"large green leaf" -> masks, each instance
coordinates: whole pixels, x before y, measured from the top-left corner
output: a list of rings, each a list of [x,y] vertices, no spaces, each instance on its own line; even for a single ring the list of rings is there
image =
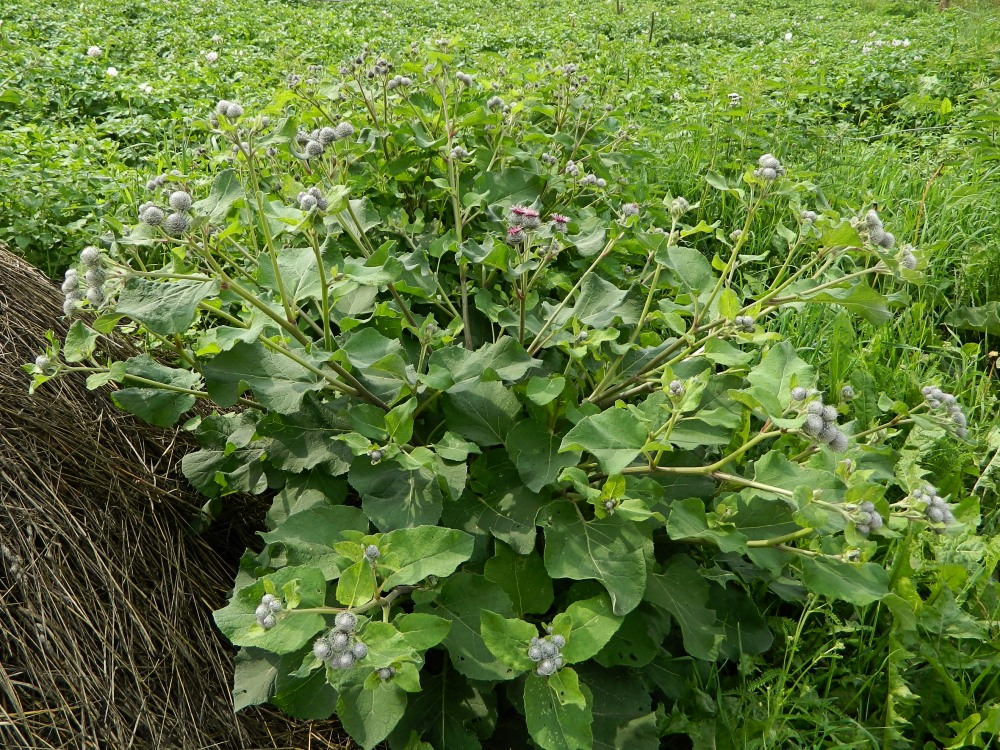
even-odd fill
[[[262,539],[269,545],[281,545],[287,565],[304,565],[323,557],[334,554],[334,545],[343,539],[344,532],[368,533],[369,527],[368,520],[360,509],[348,506],[319,505],[300,511],[289,516],[271,532],[259,532]]]
[[[244,197],[244,190],[234,170],[226,169],[219,173],[214,180],[208,197],[194,203],[193,210],[200,215],[207,215],[212,223],[219,224],[223,223],[230,208],[234,202]]]
[[[965,306],[956,308],[949,313],[945,321],[947,325],[966,330],[980,331],[994,335],[1000,336],[1000,302],[994,301],[981,306],[973,307]]]
[[[848,563],[821,556],[802,560],[803,581],[808,589],[822,595],[860,605],[869,604],[880,599],[888,594],[889,575],[883,567],[875,563]]]
[[[778,413],[771,416],[780,416],[784,406],[789,403],[791,389],[798,386],[808,387],[815,381],[815,371],[809,364],[799,357],[794,347],[787,341],[783,341],[768,350],[759,364],[752,369],[747,377],[752,387],[746,390],[755,396],[759,396],[761,403],[767,404],[776,398],[779,405]]]
[[[680,626],[685,650],[693,657],[709,661],[716,660],[724,633],[723,629],[717,625],[715,611],[707,607],[709,596],[709,587],[707,582],[699,573],[692,558],[677,555],[669,562],[663,573],[650,575],[645,599],[670,613]]]
[[[333,438],[350,429],[350,422],[337,407],[337,403],[325,403],[311,393],[304,397],[300,410],[290,414],[268,413],[256,425],[257,434],[271,439],[268,456],[271,463],[281,469],[296,473],[311,469],[321,464],[331,476],[347,473],[353,459],[349,446]]]
[[[335,689],[329,684],[323,671],[319,670],[304,678],[285,676],[279,673],[276,683],[276,691],[271,703],[290,716],[305,720],[320,720],[330,718],[335,712],[338,695]],[[302,661],[300,653],[298,661]]]
[[[452,621],[452,627],[443,642],[457,671],[471,679],[478,680],[505,680],[512,677],[513,671],[496,658],[484,643],[481,634],[481,613],[488,610],[506,617],[513,614],[510,599],[500,586],[481,576],[465,572],[460,572],[448,578],[433,605],[421,605],[418,611],[436,615]]]
[[[581,287],[577,301],[569,313],[569,317],[575,318],[583,325],[595,328],[604,328],[612,324],[617,317],[627,324],[634,324],[638,319],[641,308],[635,301],[628,301],[628,291],[620,289],[612,283],[595,274],[586,277]]]
[[[891,319],[891,314],[888,309],[886,297],[864,282],[856,282],[847,287],[833,287],[814,294],[803,292],[804,298],[811,302],[823,302],[837,304],[862,317],[870,323],[878,325],[886,322]]]
[[[592,721],[592,702],[585,688],[581,688],[577,674],[571,668],[565,668],[548,679],[531,674],[525,682],[524,695],[525,718],[531,738],[544,750],[590,750],[593,746]]]
[[[613,408],[584,418],[567,433],[560,446],[561,451],[581,450],[589,452],[597,458],[603,471],[609,475],[621,473],[640,453],[648,438],[648,427],[626,408]]]
[[[602,595],[594,598],[574,602],[564,612],[557,615],[553,622],[553,631],[566,637],[566,644],[562,651],[565,661],[570,664],[586,661],[598,653],[610,640],[621,625],[623,618],[614,614],[611,604],[607,597]]]
[[[311,566],[287,567],[268,575],[237,591],[227,606],[213,613],[216,624],[225,636],[237,646],[251,646],[282,654],[294,652],[306,645],[314,636],[325,628],[325,620],[321,615],[313,613],[293,613],[284,609],[275,615],[277,624],[267,631],[257,623],[255,611],[266,591],[264,581],[269,581],[284,600],[284,587],[289,584],[299,598],[298,608],[312,608],[325,606],[326,582],[322,572]]]
[[[544,564],[552,578],[567,578],[577,580],[597,580],[609,591],[615,615],[623,615],[635,608],[642,599],[646,584],[646,558],[652,556],[652,540],[633,523],[614,516],[585,522],[569,507],[552,512],[546,521]]]
[[[163,389],[152,386],[126,388],[112,392],[111,397],[117,406],[152,424],[163,427],[170,427],[187,411],[195,404],[196,396],[172,390]],[[182,369],[168,367],[157,362],[148,355],[140,355],[126,360],[125,365],[126,372],[130,375],[177,388],[196,390],[199,380],[197,373]]]
[[[415,584],[431,576],[446,577],[471,556],[473,549],[473,537],[456,529],[431,526],[400,529],[385,534],[382,538],[381,547],[384,553],[379,567],[387,567],[392,571],[382,586],[387,590],[399,585]]]
[[[501,383],[494,381],[477,383],[458,393],[446,393],[443,398],[446,423],[449,429],[482,446],[498,445],[503,443],[516,422],[521,410],[520,404],[512,392]]]
[[[585,682],[592,694],[594,750],[658,750],[661,746],[656,724],[656,714],[652,709],[649,688],[630,671],[623,669],[605,669],[592,664],[577,666],[581,682]]]
[[[409,471],[388,463],[372,465],[366,456],[355,460],[349,475],[350,484],[360,493],[364,511],[380,531],[434,524],[440,519],[443,504],[443,492],[433,471],[424,467]]]
[[[337,706],[338,719],[351,737],[366,750],[371,750],[388,736],[404,714],[407,701],[407,693],[390,681],[381,683],[373,690],[367,690],[359,686],[350,688],[341,693]]]
[[[393,747],[405,747],[411,733],[423,738],[436,750],[478,750],[482,748],[481,740],[490,737],[496,720],[495,700],[492,687],[485,684],[473,685],[453,670],[445,669],[438,673],[422,676],[422,693],[411,696],[406,713],[389,738]]]
[[[552,604],[554,596],[552,582],[538,553],[532,549],[526,554],[518,554],[510,547],[498,539],[495,543],[496,554],[486,562],[484,572],[486,578],[500,585],[509,596],[517,613],[522,616],[527,613],[541,614],[547,611]]]
[[[495,455],[480,467],[479,461],[473,468],[473,491],[465,492],[457,501],[447,504],[444,511],[444,521],[449,525],[481,537],[494,537],[508,544],[519,554],[527,554],[534,548],[536,541],[536,517],[545,504],[536,493],[532,492],[520,481],[515,468],[509,461],[494,461]]]
[[[252,390],[256,399],[266,408],[282,414],[291,414],[299,410],[305,394],[322,388],[325,382],[308,369],[281,354],[268,349],[258,342],[248,343],[238,342],[228,351],[220,353],[203,364],[201,369],[210,395],[221,406],[226,407],[234,405],[241,394],[248,389]]]
[[[561,437],[551,432],[544,424],[535,420],[525,420],[518,423],[507,435],[506,446],[508,454],[515,465],[525,485],[534,492],[538,492],[547,485],[555,482],[564,468],[575,465],[580,461],[581,451],[572,451],[560,452]]]
[[[528,656],[527,652],[531,639],[537,637],[538,633],[536,626],[518,619],[509,619],[487,610],[481,613],[481,635],[485,644],[494,656],[517,673],[508,675],[511,679],[520,673],[531,670],[536,666]]]
[[[437,390],[447,390],[453,393],[469,389],[482,380],[484,376],[493,374],[507,382],[516,382],[523,378],[529,370],[540,365],[540,361],[529,356],[520,344],[510,337],[504,337],[495,343],[488,344],[475,351],[470,351],[460,346],[452,346],[436,350],[429,359],[429,371],[424,380]]]
[[[115,307],[116,312],[127,316],[141,323],[152,332],[164,335],[186,332],[193,322],[200,302],[219,293],[219,281],[184,280],[169,282],[156,282],[131,275],[126,281]]]

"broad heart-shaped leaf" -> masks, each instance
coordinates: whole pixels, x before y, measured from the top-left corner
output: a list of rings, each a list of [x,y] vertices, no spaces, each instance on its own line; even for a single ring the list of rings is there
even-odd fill
[[[407,361],[406,352],[398,340],[387,338],[371,327],[365,327],[351,332],[342,337],[340,344],[342,350],[355,370],[354,375],[373,390],[379,397],[388,402],[394,401],[407,383]]]
[[[495,543],[496,554],[486,562],[484,571],[486,578],[500,585],[512,600],[516,612],[522,616],[527,613],[541,614],[547,611],[553,602],[554,596],[552,582],[538,553],[532,549],[526,554],[518,554],[510,547],[498,539]]]
[[[720,653],[723,658],[736,660],[742,655],[757,655],[766,652],[771,646],[774,640],[773,635],[751,598],[736,586],[712,586],[710,599],[725,630],[725,638],[721,645]]]
[[[202,370],[210,396],[222,407],[232,406],[246,389],[251,389],[257,401],[267,408],[282,414],[291,414],[299,410],[302,400],[306,393],[321,389],[324,382],[309,370],[281,354],[268,349],[257,341],[250,344],[239,342],[228,351],[219,354],[202,364]],[[300,350],[297,354],[306,357],[305,353]]]
[[[803,292],[803,297],[810,302],[824,302],[837,304],[859,315],[872,324],[878,325],[887,322],[892,317],[886,305],[887,298],[864,282],[856,282],[850,286],[841,288],[833,287],[815,294],[809,294],[807,290]]]
[[[640,453],[648,438],[648,428],[635,414],[624,408],[612,408],[583,419],[568,432],[561,443],[560,451],[582,450],[590,453],[597,458],[603,471],[610,475],[621,473]]]
[[[329,684],[323,671],[319,669],[305,678],[285,676],[280,671],[275,684],[275,693],[270,702],[285,713],[293,717],[305,720],[318,720],[330,718],[335,712],[338,695],[335,689]],[[298,663],[302,662],[302,654],[288,655],[288,658],[298,655]]]
[[[964,306],[953,309],[948,315],[945,321],[947,325],[961,329],[968,330],[980,331],[994,335],[1000,336],[1000,302],[994,301],[981,306],[974,307]]]
[[[214,180],[208,197],[194,203],[193,208],[198,215],[207,215],[212,223],[219,224],[223,223],[230,208],[235,201],[244,197],[244,190],[233,169],[227,169],[219,173]]]
[[[551,511],[545,521],[545,566],[552,578],[567,578],[575,580],[597,580],[609,591],[615,615],[624,615],[636,607],[642,599],[646,584],[647,570],[646,559],[652,556],[653,540],[633,523],[611,516],[586,522],[579,518],[573,509],[567,507]]]
[[[536,518],[544,504],[537,494],[530,491],[520,480],[515,468],[501,451],[495,451],[473,464],[472,488],[455,501],[446,505],[443,514],[444,521],[450,526],[462,529],[487,541],[490,536],[495,537],[510,545],[518,554],[528,554],[536,545]]]
[[[476,443],[481,446],[501,445],[515,424],[521,412],[521,406],[514,394],[501,383],[494,381],[477,383],[458,393],[446,393],[443,398],[443,407],[447,428]]]
[[[226,607],[213,613],[216,624],[222,632],[234,645],[261,648],[281,655],[299,650],[326,626],[322,615],[311,613],[295,613],[284,609],[276,614],[276,625],[266,631],[257,623],[255,611],[266,591],[264,581],[270,581],[280,596],[284,599],[283,587],[287,584],[297,581],[296,590],[300,599],[297,608],[305,609],[325,606],[326,581],[321,571],[311,566],[292,566],[278,570],[237,591]]]
[[[200,493],[210,498],[240,492],[255,494],[263,492],[267,487],[267,479],[265,473],[265,450],[256,447],[236,450],[230,453],[223,450],[201,450],[186,454],[182,460],[182,473]]]
[[[411,696],[406,713],[390,737],[392,748],[409,747],[406,743],[413,734],[430,743],[430,748],[453,750],[482,750],[481,739],[487,739],[492,733],[496,719],[495,702],[492,685],[473,685],[448,667],[441,671],[429,674],[425,670],[421,677],[422,692]]]
[[[116,312],[136,320],[152,332],[164,335],[186,332],[195,318],[198,303],[219,293],[219,282],[215,280],[202,281],[194,280],[184,280],[168,282],[157,282],[133,276],[127,279],[115,306]]]
[[[341,572],[336,591],[337,601],[349,608],[358,607],[368,603],[374,598],[375,590],[375,581],[373,577],[371,565],[365,559],[351,565]]]
[[[433,524],[439,520],[443,505],[443,494],[434,472],[424,466],[410,472],[387,462],[373,466],[365,456],[355,460],[349,475],[349,481],[362,497],[362,508],[378,529],[382,531]]]
[[[564,468],[575,465],[580,461],[581,451],[560,452],[561,437],[552,433],[544,424],[535,420],[525,420],[518,423],[508,434],[505,442],[508,454],[515,465],[526,486],[534,492],[539,492],[542,488],[556,480]]]
[[[760,390],[766,397],[760,399],[762,403],[767,403],[766,395],[776,396],[779,404],[783,406],[789,403],[791,389],[798,386],[809,387],[815,379],[814,370],[809,364],[800,358],[791,343],[786,340],[770,348],[759,364],[753,367],[747,378],[752,386],[749,390],[752,394]]]
[[[529,370],[540,365],[540,361],[529,356],[520,344],[510,337],[503,337],[498,341],[484,346],[472,352],[460,346],[452,346],[436,350],[429,359],[430,372],[424,379],[437,390],[446,390],[453,393],[469,389],[482,380],[484,374],[492,372],[508,383],[516,382],[523,378]]]
[[[577,674],[571,668],[564,668],[548,679],[533,674],[529,675],[525,683],[524,694],[525,717],[528,730],[533,740],[544,750],[590,750],[593,746],[592,721],[592,699],[587,689],[580,686]]]
[[[620,289],[612,283],[595,274],[591,274],[584,280],[576,303],[567,316],[563,313],[558,317],[574,317],[582,324],[594,328],[604,328],[610,326],[616,318],[621,318],[624,323],[633,324],[637,322],[641,309],[636,301],[627,301],[628,291]]]
[[[452,622],[433,615],[417,613],[402,614],[394,620],[394,624],[410,646],[418,651],[423,651],[438,644],[446,637],[452,626]]]
[[[390,681],[382,682],[373,690],[366,690],[360,686],[349,688],[341,693],[337,705],[338,718],[344,728],[352,738],[366,750],[371,750],[389,735],[404,714],[407,702],[407,693]]]
[[[670,513],[666,526],[667,534],[674,540],[696,539],[714,542],[722,552],[743,552],[746,548],[746,538],[733,528],[720,529],[710,527],[703,499],[695,498],[688,498],[683,500],[676,500],[671,503]]]
[[[311,247],[284,247],[277,257],[282,286],[279,287],[270,256],[266,254],[261,254],[258,280],[261,285],[278,295],[283,288],[289,299],[297,303],[311,298],[316,299],[321,298],[321,279],[315,253]]]
[[[876,563],[850,563],[819,556],[812,558],[806,558],[802,561],[803,581],[810,591],[835,599],[839,599],[858,605],[867,605],[882,598],[888,594],[889,577],[885,569]]]
[[[197,398],[193,395],[151,386],[147,387],[131,387],[112,392],[111,398],[117,406],[152,424],[163,427],[168,427],[174,424],[184,412],[188,411],[194,404]],[[127,374],[175,387],[195,390],[199,380],[197,373],[182,369],[167,367],[155,361],[148,355],[140,355],[126,360],[125,365]]]
[[[269,461],[280,469],[296,473],[311,469],[322,463],[332,477],[349,471],[353,458],[350,448],[342,442],[334,440],[335,436],[350,430],[350,420],[343,414],[343,402],[324,403],[314,394],[306,394],[299,410],[292,414],[268,413],[256,425],[257,434],[271,439],[268,454]]]
[[[648,601],[670,613],[680,626],[685,649],[690,656],[709,661],[715,661],[725,631],[717,624],[715,611],[706,607],[709,597],[709,585],[697,570],[694,562],[689,557],[677,555],[668,563],[662,574],[650,575],[645,597]]]
[[[306,565],[320,557],[334,554],[333,544],[343,539],[344,532],[349,531],[367,533],[369,529],[368,520],[360,509],[348,506],[331,506],[322,505],[303,510],[288,517],[271,532],[258,532],[266,544],[281,544],[288,564],[295,565]]]
[[[358,634],[359,639],[368,646],[368,653],[362,665],[367,669],[376,669],[389,666],[402,661],[418,662],[420,657],[405,635],[395,628],[392,624],[373,620],[366,623],[360,630]]]
[[[481,612],[487,610],[506,616],[513,614],[510,599],[500,586],[472,573],[460,572],[449,577],[433,605],[418,605],[418,611],[435,615],[452,621],[451,629],[443,642],[457,671],[471,679],[478,680],[504,680],[512,678],[513,671],[493,656],[483,641],[480,631],[481,625]]]
[[[592,693],[594,750],[658,750],[661,746],[656,724],[656,714],[652,709],[649,690],[642,680],[637,679],[634,673],[624,669],[607,669],[591,664],[577,666],[580,678]]]
[[[659,241],[659,247],[655,253],[655,261],[670,272],[673,284],[690,293],[695,299],[712,289],[715,282],[715,275],[709,262],[697,249]]]
[[[233,699],[235,712],[248,706],[261,704],[267,702],[273,693],[275,679],[282,667],[283,661],[285,671],[294,670],[293,662],[298,656],[292,655],[281,656],[265,650],[254,648],[241,648],[236,655],[234,665]]]
[[[432,576],[445,577],[453,573],[456,568],[471,557],[473,549],[473,536],[455,529],[430,526],[393,530],[382,537],[380,548],[383,552],[383,564],[395,570],[384,580],[383,589],[388,590],[396,586],[414,584]]]
[[[520,673],[531,670],[536,666],[527,654],[530,640],[539,635],[536,626],[518,619],[508,619],[487,610],[481,613],[481,635],[485,644],[495,657],[517,672],[508,676],[511,680]]]
[[[598,653],[610,640],[621,625],[624,618],[614,615],[610,601],[603,595],[589,599],[574,602],[564,612],[557,615],[553,622],[553,632],[565,636],[566,644],[562,651],[562,656],[568,664],[586,661]]]
[[[63,341],[62,358],[67,362],[73,363],[87,359],[93,354],[99,333],[88,326],[80,320],[76,320],[71,325]]]

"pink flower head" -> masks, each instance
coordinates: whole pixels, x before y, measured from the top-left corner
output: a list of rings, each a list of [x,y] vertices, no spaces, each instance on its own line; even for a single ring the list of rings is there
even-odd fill
[[[509,226],[507,230],[507,238],[509,242],[517,243],[522,241],[524,237],[524,231],[522,227],[518,226]]]
[[[565,231],[566,227],[570,220],[569,217],[558,214],[552,214],[550,218],[553,223],[553,228],[557,231]]]

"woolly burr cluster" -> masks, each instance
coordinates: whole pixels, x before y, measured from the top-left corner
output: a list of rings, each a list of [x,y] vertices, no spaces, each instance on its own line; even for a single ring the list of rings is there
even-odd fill
[[[911,492],[910,497],[913,501],[924,505],[923,511],[929,523],[938,526],[944,526],[954,523],[955,519],[951,508],[934,487],[928,484],[924,487],[915,489]]]
[[[355,632],[357,625],[357,619],[355,615],[349,612],[342,612],[336,615],[334,628],[316,640],[313,645],[313,654],[333,669],[348,669],[367,656],[368,652],[367,646],[356,637]]]
[[[238,103],[227,100],[220,100],[216,105],[214,110],[216,115],[225,117],[230,120],[236,120],[244,114],[243,107]]]
[[[758,158],[758,168],[753,172],[755,176],[770,182],[775,180],[779,177],[785,175],[785,170],[778,159],[770,153],[767,153]]]
[[[329,204],[322,193],[317,187],[313,186],[302,192],[298,193],[297,198],[300,209],[307,212],[315,208],[320,211],[326,210]]]
[[[880,529],[884,525],[884,521],[871,501],[861,502],[858,513],[855,518],[855,528],[861,535],[866,536],[872,531]]]
[[[871,209],[866,214],[864,220],[864,226],[867,230],[868,240],[873,244],[887,250],[891,250],[895,245],[895,236],[886,230],[880,217],[875,209]]]
[[[527,654],[530,659],[537,664],[536,671],[539,676],[550,676],[563,666],[563,658],[560,650],[565,646],[566,640],[562,635],[551,635],[543,638],[531,638]]]
[[[734,317],[734,326],[738,331],[748,333],[753,333],[755,329],[755,318],[747,315],[743,315]]]
[[[273,628],[276,623],[276,614],[282,610],[283,606],[280,600],[275,595],[265,593],[255,611],[255,616],[259,625],[266,630]]]
[[[844,452],[848,446],[848,439],[845,433],[841,431],[837,425],[838,414],[836,408],[831,405],[824,405],[819,398],[809,402],[806,406],[806,420],[801,429],[803,434],[820,443],[828,446],[836,452]],[[804,395],[798,389],[794,389],[792,396]]]
[[[925,386],[921,391],[932,410],[944,412],[954,425],[956,434],[961,438],[966,437],[968,430],[968,420],[961,405],[953,394],[947,393],[937,386]]]

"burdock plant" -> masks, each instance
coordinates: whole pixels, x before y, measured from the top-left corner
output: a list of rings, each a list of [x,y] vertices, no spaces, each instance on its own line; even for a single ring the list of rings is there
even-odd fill
[[[28,368],[36,388],[52,378],[84,372],[93,388],[110,386],[115,404],[157,425],[186,424],[202,443],[182,464],[187,478],[217,506],[232,494],[264,493],[273,500],[262,545],[244,557],[230,601],[214,615],[221,632],[238,647],[238,695],[311,718],[333,714],[363,746],[490,746],[497,705],[517,705],[510,715],[540,747],[587,748],[662,725],[664,684],[684,717],[705,713],[678,681],[716,679],[720,657],[749,668],[772,641],[771,626],[798,601],[824,597],[861,607],[896,592],[884,565],[886,540],[904,536],[914,545],[947,541],[935,533],[972,534],[960,509],[908,491],[928,471],[920,447],[943,429],[974,430],[954,398],[940,388],[881,395],[867,379],[846,379],[842,360],[831,374],[829,340],[817,339],[803,357],[783,333],[804,309],[888,325],[916,273],[887,255],[879,218],[804,214],[796,196],[811,188],[770,153],[733,175],[708,174],[706,188],[725,196],[726,218],[669,191],[677,186],[636,184],[628,128],[592,96],[582,63],[528,86],[457,72],[451,48],[437,45],[427,59],[406,62],[414,80],[391,78],[392,64],[368,50],[343,63],[339,80],[282,91],[289,108],[266,125],[254,110],[222,100],[203,144],[218,172],[178,177],[162,208],[150,205],[110,227],[63,283],[69,312],[81,317]],[[145,352],[119,361],[97,347],[111,333],[129,337]],[[895,617],[920,593],[912,586],[862,622]],[[754,262],[753,238],[774,236],[765,262]],[[609,709],[596,703],[620,688],[630,697]],[[82,278],[96,299],[83,303]]]

